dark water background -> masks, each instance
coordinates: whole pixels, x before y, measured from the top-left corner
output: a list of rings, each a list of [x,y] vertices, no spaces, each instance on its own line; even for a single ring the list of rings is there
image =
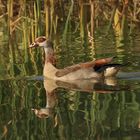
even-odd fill
[[[97,58],[116,56],[115,62],[125,64],[118,76],[115,87],[101,87],[99,84],[95,89],[93,84],[93,90],[89,92],[83,91],[79,91],[67,88],[57,88],[50,98],[54,101],[52,107],[45,109],[48,99],[44,86],[42,76],[43,62],[43,53],[42,49],[36,49],[30,50],[23,48],[23,42],[18,42],[18,37],[15,38],[15,42],[11,42],[3,36],[3,32],[1,32],[0,47],[0,126],[0,139],[11,140],[38,140],[49,139],[56,140],[54,139],[67,140],[89,139],[106,140],[104,139],[113,140],[140,140],[140,59],[140,35],[139,31],[135,33],[135,36],[128,36],[125,41],[120,42],[117,37],[112,34],[108,36],[105,36],[105,31],[101,29],[102,30],[97,31],[95,39],[90,42],[82,41],[77,33],[68,33],[65,39],[60,34],[54,37],[53,41],[57,59],[57,67],[61,68],[66,66],[80,62],[83,62]],[[43,114],[40,119],[33,111],[37,111],[44,108],[46,115]]]

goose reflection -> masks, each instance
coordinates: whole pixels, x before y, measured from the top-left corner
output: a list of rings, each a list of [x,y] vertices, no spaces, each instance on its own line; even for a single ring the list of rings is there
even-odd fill
[[[113,93],[114,91],[118,91],[122,90],[117,86],[117,79],[113,77],[109,77],[111,78],[104,79],[103,81],[99,81],[95,79],[83,80],[76,80],[69,82],[58,81],[49,79],[44,79],[44,86],[46,93],[46,105],[45,107],[40,109],[35,109],[37,108],[32,109],[37,117],[42,118],[46,118],[53,117],[51,118],[55,117],[55,106],[57,106],[58,100],[57,96],[58,96],[57,92],[56,91],[57,88],[61,88],[78,91],[89,93],[93,93],[94,91],[98,93],[105,93],[105,94],[109,93]]]

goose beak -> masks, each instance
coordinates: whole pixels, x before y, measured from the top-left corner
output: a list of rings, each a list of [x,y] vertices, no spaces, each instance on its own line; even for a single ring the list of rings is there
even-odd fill
[[[34,48],[39,47],[39,43],[38,45],[36,42],[32,42],[34,43],[30,44],[29,48]]]

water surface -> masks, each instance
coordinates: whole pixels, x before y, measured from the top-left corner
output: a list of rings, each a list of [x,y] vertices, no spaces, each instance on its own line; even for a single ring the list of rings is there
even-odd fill
[[[105,32],[101,31],[96,34],[95,40],[91,43],[82,42],[78,34],[68,33],[65,42],[60,35],[59,37],[54,37],[54,44],[57,60],[57,67],[62,68],[69,65],[94,59],[113,56],[118,56],[114,61],[118,63],[121,63],[126,65],[119,74],[118,77],[107,86],[103,84],[96,84],[90,81],[71,83],[72,84],[44,80],[42,75],[43,63],[43,54],[41,49],[25,50],[22,46],[22,42],[9,42],[11,44],[9,47],[7,39],[0,40],[0,99],[1,103],[0,108],[0,135],[1,139],[9,139],[13,140],[18,139],[32,139],[36,140],[43,139],[67,139],[71,140],[72,139],[76,140],[81,139],[106,139],[115,140],[119,139],[132,140],[139,140],[140,136],[140,63],[139,59],[140,55],[140,34],[138,33],[135,37],[131,36],[128,36],[127,40],[122,43],[124,45],[118,45],[118,39],[112,35],[105,37]],[[14,53],[13,52],[10,47],[13,47]],[[52,83],[56,86],[51,87]]]

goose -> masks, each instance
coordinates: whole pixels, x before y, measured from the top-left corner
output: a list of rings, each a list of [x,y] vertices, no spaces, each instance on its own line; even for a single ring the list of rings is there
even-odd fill
[[[45,62],[43,72],[43,74],[46,78],[54,80],[65,81],[81,80],[90,79],[96,79],[98,80],[103,79],[109,77],[115,77],[122,66],[122,64],[110,63],[113,61],[114,57],[104,58],[86,62],[72,65],[73,66],[68,66],[62,69],[56,68],[55,65],[56,63],[54,49],[52,41],[44,36],[41,36],[35,39],[35,41],[31,44],[30,44],[29,48],[34,48],[43,47],[45,54]]]

